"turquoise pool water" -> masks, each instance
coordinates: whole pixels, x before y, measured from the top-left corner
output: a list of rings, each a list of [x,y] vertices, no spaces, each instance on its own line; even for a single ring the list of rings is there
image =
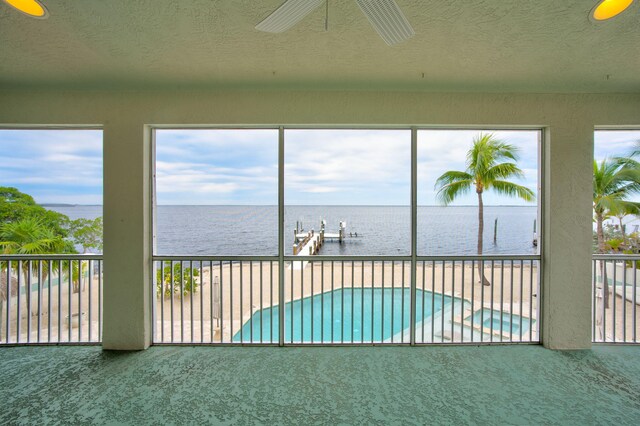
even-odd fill
[[[285,304],[285,342],[304,343],[362,343],[371,343],[389,341],[394,336],[394,342],[402,342],[400,333],[410,327],[410,289],[406,288],[363,288],[348,288],[327,292],[291,302]],[[257,311],[233,337],[233,342],[277,342],[279,338],[279,305]],[[451,297],[416,289],[416,322],[424,321],[451,304]],[[432,296],[434,309],[432,310]]]
[[[40,289],[45,295],[49,289],[49,283],[48,279],[44,279],[41,287],[37,280],[32,279],[30,288],[32,292],[36,292]],[[61,279],[57,277],[52,277],[50,284],[52,292],[58,292],[57,287]],[[23,277],[21,277],[20,288],[20,294],[25,296],[26,291]],[[70,285],[68,280],[65,276],[63,279],[63,288],[66,288]],[[86,274],[83,278],[83,282],[88,283],[88,277]]]
[[[43,292],[47,292],[49,288],[49,284],[48,280],[44,280],[41,287],[37,280],[32,279],[30,287],[31,292],[36,292],[40,289]],[[21,295],[25,295],[27,292],[25,286],[25,279],[21,275],[19,286]],[[57,287],[59,284],[59,278],[51,278],[51,291],[57,293]],[[63,281],[63,285],[68,285],[68,280],[67,282],[65,277],[65,281]],[[11,286],[15,285],[15,283]],[[12,292],[13,295],[13,289]]]
[[[510,313],[493,310],[493,316],[491,309],[485,308],[477,311],[473,315],[473,323],[479,325],[482,323],[483,327],[489,328],[493,327],[493,331],[500,331],[502,325],[502,331],[505,333],[512,333],[514,336],[519,335],[521,327],[523,334],[528,333],[531,325],[532,328],[535,324],[535,320],[531,320],[528,318],[513,314],[513,317]],[[467,321],[471,321],[471,316],[464,319]]]

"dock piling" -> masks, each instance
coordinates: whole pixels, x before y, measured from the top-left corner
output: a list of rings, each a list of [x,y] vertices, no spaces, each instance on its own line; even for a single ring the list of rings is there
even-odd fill
[[[497,232],[498,222],[498,218],[496,218],[494,224],[494,239],[493,237],[494,245],[497,241]]]

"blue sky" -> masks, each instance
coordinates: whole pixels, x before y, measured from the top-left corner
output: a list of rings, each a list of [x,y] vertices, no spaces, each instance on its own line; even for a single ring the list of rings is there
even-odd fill
[[[278,146],[278,131],[270,129],[232,130],[195,130],[156,130],[156,188],[158,204],[210,204],[229,205],[242,204],[273,205],[277,204]]]
[[[38,203],[98,204],[102,204],[102,131],[98,130],[0,130],[0,186],[16,187],[23,192],[33,196]]]
[[[408,205],[410,194],[410,133],[405,130],[290,130],[285,133],[285,200],[286,204]],[[230,130],[158,130],[156,136],[157,199],[159,204],[277,204],[277,131],[272,129]],[[98,130],[0,130],[0,186],[14,186],[32,195],[40,203],[102,204],[102,132]],[[437,177],[447,170],[464,170],[465,154],[478,130],[420,130],[418,137],[418,201],[420,205],[436,204],[434,184]],[[495,131],[495,136],[518,147],[520,151],[519,165],[526,175],[519,183],[536,191],[538,133],[533,131]],[[626,154],[640,139],[640,131],[602,131],[595,134],[595,158]],[[524,205],[522,201],[486,193],[485,203],[491,205],[509,204]],[[476,194],[472,193],[455,201],[455,205],[476,204]]]

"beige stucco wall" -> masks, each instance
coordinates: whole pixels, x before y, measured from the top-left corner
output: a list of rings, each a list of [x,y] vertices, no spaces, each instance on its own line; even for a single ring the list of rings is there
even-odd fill
[[[249,91],[227,92],[85,92],[41,90],[0,91],[0,125],[96,125],[104,127],[104,204],[105,234],[104,263],[106,281],[104,299],[104,347],[111,349],[142,349],[151,343],[149,210],[150,148],[148,125],[254,125],[258,124],[355,125],[530,126],[545,128],[543,208],[543,287],[542,336],[544,345],[550,348],[569,349],[590,347],[591,219],[593,132],[595,126],[640,126],[640,95],[460,94],[393,92],[255,92]]]

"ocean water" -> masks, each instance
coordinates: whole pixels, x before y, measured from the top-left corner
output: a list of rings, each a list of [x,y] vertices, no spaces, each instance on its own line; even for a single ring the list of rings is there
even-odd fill
[[[277,255],[277,206],[199,206],[185,205],[181,206],[159,206],[156,213],[157,255]],[[401,206],[285,206],[285,252],[291,255],[296,222],[305,229],[319,231],[321,220],[326,222],[326,232],[337,233],[340,221],[346,221],[347,240],[342,244],[327,241],[320,254],[329,255],[410,255],[410,208]],[[476,206],[418,206],[417,243],[418,255],[473,255],[477,253],[478,212]],[[526,206],[484,206],[484,254],[536,254],[537,250],[532,243],[537,208]],[[65,214],[72,218],[94,218],[102,214],[102,206],[47,207]],[[494,222],[498,219],[497,236],[494,244]]]

